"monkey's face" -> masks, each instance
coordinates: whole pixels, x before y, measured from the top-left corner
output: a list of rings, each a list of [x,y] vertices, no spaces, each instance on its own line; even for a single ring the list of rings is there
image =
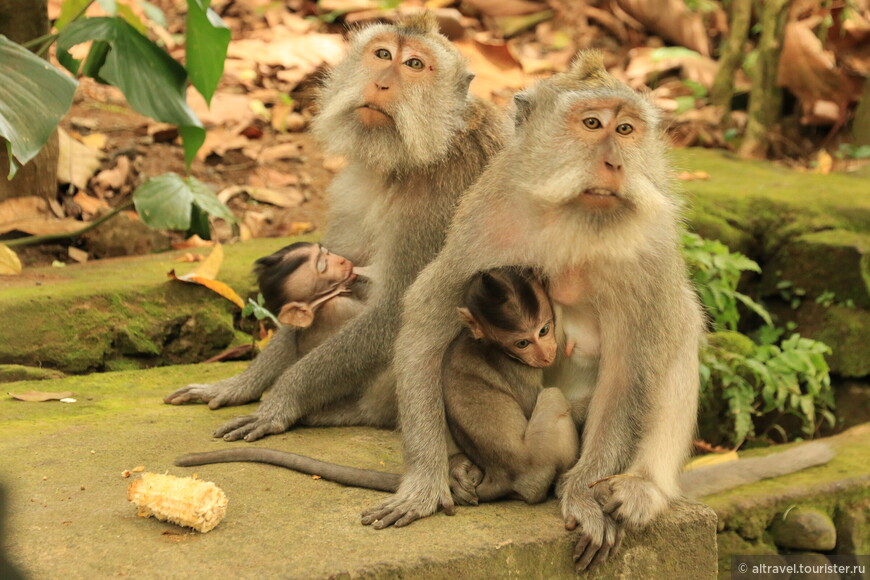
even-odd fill
[[[286,301],[310,302],[318,297],[330,292],[339,286],[352,282],[356,276],[353,272],[353,264],[344,257],[331,253],[325,248],[318,244],[298,250],[292,254],[305,255],[305,262],[286,278],[284,285],[284,292]]]
[[[406,31],[394,26],[377,25],[362,30],[354,36],[348,56],[330,74],[321,90],[320,111],[311,129],[330,152],[361,161],[374,169],[388,171],[427,165],[449,152],[450,144],[463,121],[463,111],[466,105],[469,77],[463,58],[447,40],[436,32],[426,34]]]
[[[552,316],[552,310],[548,308],[550,316],[542,320],[526,321],[524,330],[517,332],[510,332],[498,329],[491,329],[491,339],[495,342],[512,357],[529,366],[536,368],[544,368],[549,366],[555,361],[557,349],[554,327],[554,320]]]
[[[434,64],[436,60],[435,56],[422,40],[388,33],[384,33],[375,37],[363,47],[361,65],[368,74],[369,80],[362,87],[362,103],[356,110],[357,117],[363,125],[374,128],[395,125],[395,118],[407,97],[415,92],[430,92],[435,79]]]

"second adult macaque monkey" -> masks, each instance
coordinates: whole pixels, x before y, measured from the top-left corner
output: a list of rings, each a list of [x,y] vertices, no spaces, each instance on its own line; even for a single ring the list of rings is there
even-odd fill
[[[586,401],[580,459],[560,480],[559,494],[566,528],[579,532],[574,557],[578,570],[603,562],[619,542],[623,528],[644,526],[681,495],[679,475],[694,434],[699,383],[698,348],[703,328],[702,312],[680,253],[679,204],[670,190],[670,175],[658,112],[650,100],[606,73],[600,53],[581,53],[568,71],[540,82],[516,96],[516,135],[462,200],[442,252],[420,275],[406,295],[402,329],[397,340],[394,361],[406,467],[397,495],[363,513],[362,522],[379,528],[406,525],[441,508],[452,509],[440,370],[444,353],[461,326],[450,314],[461,302],[464,289],[475,272],[506,265],[538,268],[550,282],[550,293],[569,338],[596,337],[588,351],[588,368],[559,373],[562,389],[573,400]],[[623,475],[589,486],[612,475]]]
[[[324,245],[358,265],[369,267],[378,283],[369,294],[363,311],[300,360],[296,355],[294,330],[282,327],[261,355],[240,375],[209,385],[190,384],[165,397],[165,403],[208,402],[210,409],[258,400],[267,389],[272,389],[254,413],[231,421],[214,432],[227,440],[253,440],[286,430],[313,412],[360,400],[388,371],[401,317],[401,297],[420,271],[439,252],[460,196],[478,177],[491,156],[502,147],[509,128],[495,107],[469,95],[471,76],[459,51],[437,31],[437,22],[432,14],[409,16],[393,25],[375,24],[353,33],[347,57],[332,70],[323,86],[312,131],[330,154],[345,156],[347,164],[328,188],[330,211]],[[336,425],[359,424],[356,416],[338,415],[327,422]]]

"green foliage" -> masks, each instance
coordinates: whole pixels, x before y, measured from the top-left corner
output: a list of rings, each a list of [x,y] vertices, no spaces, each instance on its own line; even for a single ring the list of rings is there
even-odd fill
[[[250,298],[241,313],[243,317],[252,315],[259,321],[269,318],[278,326],[280,326],[279,322],[275,316],[265,307],[263,295],[259,292],[258,294],[256,303],[252,298]]]
[[[0,142],[5,141],[5,146],[9,154],[10,168],[9,179],[13,178],[20,164],[26,163],[37,155],[71,105],[77,83],[26,49],[0,35]]]
[[[135,110],[159,121],[178,125],[188,169],[205,138],[205,129],[186,102],[188,81],[210,102],[222,74],[230,33],[215,12],[209,8],[210,0],[187,0],[186,69],[147,36],[147,27],[126,3],[115,0],[99,0],[100,6],[112,16],[88,18],[83,16],[94,0],[64,0],[55,28],[57,32],[32,42],[43,53],[53,41],[57,41],[57,58],[74,76],[85,76],[118,87]],[[76,83],[24,48],[0,37],[0,141],[5,140],[10,154],[11,178],[19,165],[33,158],[46,142],[72,103]],[[145,222],[152,227],[183,229],[209,237],[208,214],[231,220],[233,216],[205,185],[193,179],[169,174],[147,181],[134,192],[134,201]],[[165,18],[159,9],[144,0],[138,0],[149,19],[165,23]],[[90,49],[84,61],[75,60],[68,51],[74,46],[90,42]]]
[[[835,424],[833,392],[830,383],[829,368],[823,356],[832,350],[823,343],[793,334],[781,341],[785,330],[774,326],[766,308],[736,290],[742,271],[760,272],[759,265],[738,253],[732,253],[722,243],[702,239],[692,233],[684,236],[684,253],[692,271],[692,279],[716,331],[701,350],[700,359],[702,414],[713,408],[714,415],[723,402],[725,419],[729,423],[727,439],[737,447],[747,439],[757,435],[755,418],[763,416],[768,425],[767,431],[778,431],[784,440],[789,437],[780,420],[786,416],[795,416],[801,421],[801,433],[809,438],[815,434],[823,420],[831,426]],[[742,304],[766,322],[756,333],[757,342],[736,332],[740,317],[738,304]]]
[[[134,194],[134,201],[137,211],[144,222],[152,228],[183,230],[196,230],[192,232],[208,236],[207,223],[205,227],[206,231],[202,232],[202,220],[200,215],[194,215],[194,208],[206,213],[231,221],[235,219],[227,207],[220,202],[208,186],[192,177],[183,178],[173,173],[168,173],[149,180],[141,185]]]
[[[870,158],[870,145],[864,145],[858,146],[848,143],[841,143],[834,156],[840,159],[866,159]]]
[[[761,270],[757,263],[739,253],[733,253],[721,242],[713,240],[706,240],[695,234],[685,233],[683,241],[684,255],[691,271],[691,276],[700,298],[713,322],[714,330],[736,330],[740,317],[737,306],[739,302],[756,314],[768,325],[772,325],[772,321],[766,309],[744,294],[736,290],[743,271],[760,273]]]

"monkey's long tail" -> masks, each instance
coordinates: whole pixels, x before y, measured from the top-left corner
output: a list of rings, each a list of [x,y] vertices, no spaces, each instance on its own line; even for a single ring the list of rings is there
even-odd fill
[[[799,446],[789,450],[772,454],[764,457],[750,458],[697,468],[683,473],[681,479],[684,492],[687,496],[695,498],[727,490],[764,479],[776,477],[826,463],[836,455],[830,445],[820,442],[814,442]]]
[[[289,452],[263,448],[248,448],[246,449],[227,449],[209,452],[193,453],[178,457],[175,461],[175,465],[184,467],[225,462],[259,462],[278,466],[312,475],[318,475],[324,479],[345,485],[395,493],[400,483],[400,474],[363,469],[340,465]]]

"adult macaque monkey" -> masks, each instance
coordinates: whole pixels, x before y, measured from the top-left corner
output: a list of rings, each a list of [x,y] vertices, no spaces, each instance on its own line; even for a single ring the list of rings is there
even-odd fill
[[[572,383],[558,385],[574,399],[588,400],[579,462],[561,479],[559,491],[566,528],[580,531],[574,557],[578,570],[603,561],[618,542],[623,526],[643,527],[680,495],[679,471],[687,455],[695,427],[698,386],[698,347],[703,325],[701,311],[679,251],[679,207],[669,189],[670,175],[657,111],[650,101],[607,73],[599,52],[580,53],[568,72],[556,75],[517,95],[517,135],[465,196],[452,224],[445,247],[408,290],[394,361],[406,470],[398,492],[386,502],[363,513],[362,523],[379,528],[406,525],[441,508],[452,509],[440,367],[444,352],[461,327],[451,313],[460,303],[469,280],[475,272],[509,264],[538,268],[550,281],[550,291],[569,339],[597,336],[595,347],[589,350],[593,372],[560,373]],[[589,487],[593,482],[622,473],[626,475]]]
[[[351,39],[348,56],[330,73],[323,86],[313,132],[329,153],[345,156],[349,164],[337,175],[329,190],[330,214],[324,245],[358,265],[369,267],[378,283],[368,295],[365,310],[290,368],[287,361],[296,361],[294,331],[283,327],[265,350],[241,375],[210,385],[189,385],[166,397],[165,402],[175,404],[202,400],[214,408],[257,400],[270,386],[272,390],[254,414],[237,418],[214,432],[228,440],[256,440],[266,435],[283,432],[312,411],[359,400],[388,367],[400,323],[401,297],[420,271],[439,252],[460,196],[480,174],[491,156],[501,148],[509,131],[503,117],[493,106],[467,94],[472,76],[457,48],[437,32],[435,16],[425,13],[405,18],[394,25],[378,24],[359,30]],[[331,424],[358,424],[357,418],[340,415]]]

